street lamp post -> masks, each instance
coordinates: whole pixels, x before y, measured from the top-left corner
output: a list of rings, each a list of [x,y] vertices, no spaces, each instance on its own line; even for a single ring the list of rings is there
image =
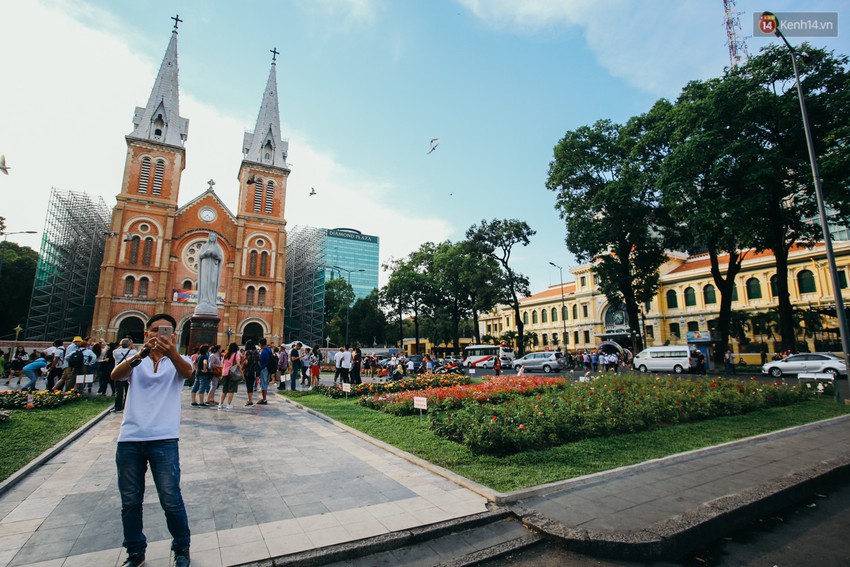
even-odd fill
[[[843,352],[846,366],[850,366],[850,337],[848,333],[847,319],[840,285],[840,281],[834,255],[831,236],[828,225],[824,199],[807,111],[797,63],[798,54],[782,33],[777,18],[776,23],[775,35],[783,40],[790,53],[796,82],[809,159],[812,171],[819,216],[835,299],[836,309]],[[836,386],[835,391],[836,402],[841,402],[839,390]],[[764,12],[763,16],[775,16],[769,12]],[[801,53],[801,57],[806,58],[805,54]]]
[[[231,342],[231,337],[234,333],[234,330],[231,328],[229,328],[225,330],[225,334],[227,335],[228,347]]]
[[[562,303],[561,317],[563,328],[563,338],[564,348],[566,352],[567,338],[566,321],[565,316],[566,312],[565,305],[565,295],[564,297],[563,278],[562,267],[550,261],[549,264],[555,267],[559,270],[560,278],[561,304]]]
[[[3,237],[4,244],[6,242],[9,235],[22,234],[37,234],[37,231],[15,231],[13,232],[4,232],[0,233]],[[4,255],[0,254],[0,274],[2,274],[3,260],[3,256]]]

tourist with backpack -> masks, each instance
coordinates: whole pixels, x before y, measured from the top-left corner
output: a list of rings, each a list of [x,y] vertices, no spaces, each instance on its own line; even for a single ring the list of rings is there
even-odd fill
[[[260,371],[259,354],[256,343],[252,340],[248,340],[245,345],[245,360],[244,373],[246,389],[248,400],[245,405],[247,407],[253,406],[253,395],[255,388],[255,384]]]
[[[269,379],[277,370],[278,364],[278,360],[275,356],[272,348],[267,343],[266,339],[262,337],[259,342],[262,349],[259,356],[260,374],[259,373],[261,395],[262,399],[257,402],[258,405],[267,405],[267,394]]]
[[[63,369],[62,376],[54,388],[54,391],[66,391],[76,388],[76,376],[83,371],[85,364],[83,353],[83,349],[85,342],[83,338],[79,336],[75,336],[71,344],[67,347],[63,364]]]
[[[222,359],[221,393],[218,408],[220,410],[232,410],[232,402],[234,394],[238,391],[238,385],[243,379],[244,372],[243,367],[243,360],[239,352],[237,343],[233,342],[229,346],[227,352]]]

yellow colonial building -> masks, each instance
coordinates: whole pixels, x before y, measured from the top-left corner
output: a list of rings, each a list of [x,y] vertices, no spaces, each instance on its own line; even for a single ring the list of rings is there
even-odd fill
[[[520,311],[526,332],[534,334],[530,350],[560,349],[572,352],[596,349],[602,344],[633,350],[627,312],[620,306],[611,305],[599,289],[597,276],[592,275],[590,263],[569,269],[576,279],[549,288],[520,300]],[[688,344],[703,351],[711,360],[714,322],[718,316],[720,295],[713,282],[708,254],[689,255],[668,252],[668,260],[660,267],[660,287],[639,324],[646,346]],[[810,350],[840,350],[835,313],[835,298],[823,245],[819,244],[812,248],[795,247],[790,251],[788,271],[791,302],[797,308],[822,314],[823,328],[815,332],[808,332],[801,326],[798,338]],[[736,280],[732,308],[735,312],[745,312],[751,316],[769,311],[778,305],[775,288],[775,262],[771,253],[748,251]],[[748,331],[749,344],[744,345],[732,340],[733,351],[748,362],[757,363],[760,359],[759,350],[766,348],[769,356],[779,347],[778,336],[766,325],[754,324]],[[480,333],[498,339],[508,331],[517,331],[511,306],[502,305],[480,317]],[[834,248],[844,302],[850,300],[847,285],[847,276],[850,269],[850,240],[834,241]],[[728,264],[728,256],[720,256],[721,269]]]

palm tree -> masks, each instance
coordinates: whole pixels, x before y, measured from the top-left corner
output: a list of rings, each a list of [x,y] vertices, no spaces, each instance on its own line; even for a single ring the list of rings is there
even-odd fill
[[[731,337],[736,339],[741,346],[747,345],[751,340],[748,336],[748,334],[753,328],[750,314],[748,312],[732,310],[730,314],[730,325],[729,332]]]
[[[512,347],[516,347],[517,332],[514,330],[508,330],[503,333],[500,337],[500,342],[508,344],[512,346]]]

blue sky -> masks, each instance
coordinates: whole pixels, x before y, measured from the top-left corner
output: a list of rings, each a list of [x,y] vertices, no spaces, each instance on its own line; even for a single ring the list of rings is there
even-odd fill
[[[4,55],[4,89],[0,90],[0,148],[13,172],[0,183],[9,230],[42,230],[50,187],[100,194],[112,207],[123,173],[125,145],[134,107],[145,104],[170,34],[173,14],[180,13],[179,49],[181,114],[190,120],[181,204],[200,194],[211,177],[223,201],[234,210],[243,130],[253,128],[274,47],[280,52],[277,69],[283,135],[289,139],[292,167],[286,209],[288,225],[349,226],[381,237],[382,261],[405,255],[426,241],[460,240],[468,227],[484,218],[520,218],[537,231],[530,246],[514,253],[516,268],[530,277],[534,292],[558,282],[558,272],[547,263],[574,266],[564,244],[565,231],[544,184],[553,147],[566,131],[605,117],[619,122],[647,110],[660,97],[674,98],[686,81],[719,75],[728,63],[722,1],[454,0],[174,1],[2,1],[4,17],[0,23],[0,46]],[[738,0],[744,37],[751,35],[752,12],[789,10],[840,11],[840,1],[764,3]],[[849,54],[846,36],[813,42]],[[770,39],[748,37],[747,45],[753,54]],[[439,149],[427,156],[430,138],[440,137]],[[11,239],[38,248],[39,237]]]

